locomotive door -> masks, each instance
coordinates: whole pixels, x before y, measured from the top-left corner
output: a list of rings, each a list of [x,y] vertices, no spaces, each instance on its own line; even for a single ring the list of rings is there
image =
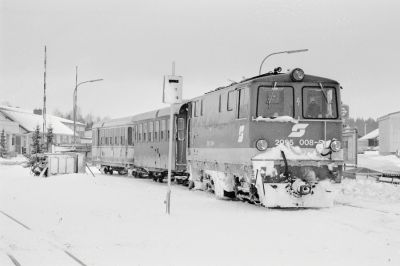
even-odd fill
[[[176,117],[176,126],[177,130],[176,139],[176,165],[178,170],[184,170],[186,166],[186,158],[187,136],[187,120],[188,112],[187,105],[183,105],[179,113]]]

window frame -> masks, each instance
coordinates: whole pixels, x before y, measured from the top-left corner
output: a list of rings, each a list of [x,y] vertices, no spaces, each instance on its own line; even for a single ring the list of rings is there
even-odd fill
[[[261,116],[258,113],[259,101],[259,97],[260,89],[263,88],[274,88],[274,86],[272,85],[259,85],[257,89],[256,106],[256,117],[257,117]],[[295,91],[293,86],[287,85],[279,85],[284,88],[291,88],[292,94],[292,104],[293,108],[292,109],[292,113],[291,117],[294,118],[295,116]],[[276,87],[281,88],[277,86],[276,86]]]
[[[336,117],[330,118],[325,117],[317,118],[310,118],[305,116],[305,107],[304,102],[305,98],[304,93],[305,89],[321,89],[321,87],[319,86],[303,86],[301,91],[302,117],[303,119],[312,120],[338,120],[340,117],[339,111],[338,107],[339,107],[337,90],[338,88],[333,85],[328,85],[323,87],[325,89],[330,88],[328,89],[333,89],[336,103],[335,107],[336,109]]]

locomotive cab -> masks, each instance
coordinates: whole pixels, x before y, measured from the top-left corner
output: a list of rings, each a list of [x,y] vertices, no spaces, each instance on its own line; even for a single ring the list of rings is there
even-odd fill
[[[252,99],[254,103],[250,133],[250,143],[253,143],[257,153],[252,159],[253,173],[254,175],[252,181],[257,189],[258,195],[262,204],[269,207],[327,207],[333,205],[333,194],[330,185],[330,181],[340,181],[343,163],[343,155],[341,147],[341,138],[342,122],[338,110],[340,110],[340,85],[335,81],[328,79],[304,74],[301,69],[296,69],[290,73],[254,79],[252,86]]]

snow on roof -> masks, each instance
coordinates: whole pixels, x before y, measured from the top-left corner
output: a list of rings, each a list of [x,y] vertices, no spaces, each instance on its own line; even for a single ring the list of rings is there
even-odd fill
[[[359,140],[363,140],[374,139],[378,137],[379,135],[379,128],[376,129],[372,131],[360,138],[359,139]]]
[[[19,108],[0,106],[0,110],[13,120],[19,123],[21,127],[22,127],[29,131],[34,131],[39,124],[39,130],[42,130],[43,119],[42,115],[35,114],[30,110]],[[60,118],[52,115],[46,115],[47,125],[53,127],[53,133],[56,134],[69,135],[73,135],[73,131],[67,126],[62,122],[67,119]]]

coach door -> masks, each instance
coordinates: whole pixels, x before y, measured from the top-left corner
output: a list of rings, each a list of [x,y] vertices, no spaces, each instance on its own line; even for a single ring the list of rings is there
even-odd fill
[[[177,130],[176,139],[177,146],[176,149],[177,153],[176,158],[176,165],[178,170],[183,170],[186,166],[186,156],[187,134],[187,125],[188,105],[186,104],[181,107],[179,114],[176,117],[176,126]]]

